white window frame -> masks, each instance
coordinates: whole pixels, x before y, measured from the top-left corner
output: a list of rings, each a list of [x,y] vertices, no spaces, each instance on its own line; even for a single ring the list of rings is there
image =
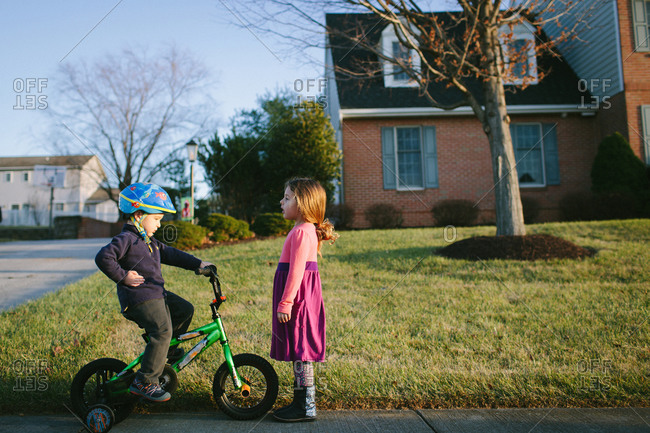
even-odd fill
[[[526,183],[522,184],[520,180],[519,182],[520,188],[538,188],[547,186],[546,165],[544,147],[544,139],[542,123],[536,122],[517,122],[512,124],[512,126],[538,126],[539,130],[540,144],[540,158],[542,178],[543,179],[542,183]],[[513,139],[513,152],[515,152],[516,144]],[[516,160],[514,164],[518,164],[520,160]],[[519,179],[519,170],[517,170],[517,175]],[[521,157],[527,156],[528,152]],[[516,152],[515,154],[515,160],[516,158]]]
[[[650,165],[650,105],[643,105],[640,106],[643,135],[642,139],[643,143],[644,157],[644,161],[646,165]]]
[[[396,183],[396,191],[417,191],[425,189],[424,156],[423,132],[421,125],[402,125],[393,127],[395,165]],[[421,186],[407,186],[409,185],[400,186],[400,182],[398,150],[398,139],[397,130],[399,129],[417,129],[419,134],[419,141],[421,178],[422,182]]]
[[[6,183],[13,183],[13,172],[4,172],[2,177],[2,181]]]
[[[535,44],[535,28],[527,22],[524,22],[515,26],[511,30],[509,26],[505,25],[500,28],[499,32],[500,36],[501,48],[503,53],[504,71],[505,73],[505,65],[509,64],[509,48],[507,42],[518,40],[525,40],[528,44],[528,67],[529,75],[527,79],[516,77],[504,77],[504,84],[509,85],[522,85],[524,82],[529,85],[534,85],[539,83],[537,68],[537,62]],[[507,41],[505,35],[509,35],[512,31],[512,37]]]
[[[31,181],[31,177],[30,172],[26,171],[28,172],[23,172],[23,176],[22,178],[23,182],[25,182],[29,183]]]
[[[419,86],[418,82],[409,77],[409,80],[399,80],[395,79],[396,75],[402,71],[396,69],[400,67],[382,59],[384,82],[384,87],[417,87]],[[392,24],[390,24],[382,31],[381,42],[381,51],[383,55],[389,58],[393,58],[393,42],[401,43],[395,32]],[[421,67],[421,60],[418,54],[415,50],[411,49],[410,54],[414,69],[419,72]],[[413,37],[408,35],[404,39],[410,39]]]
[[[639,52],[650,52],[650,18],[647,12],[647,6],[648,0],[631,0],[631,6],[633,25],[634,47],[634,51]]]

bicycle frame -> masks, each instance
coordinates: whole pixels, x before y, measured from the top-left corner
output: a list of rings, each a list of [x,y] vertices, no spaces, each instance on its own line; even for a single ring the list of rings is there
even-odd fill
[[[215,297],[211,304],[213,322],[207,324],[182,334],[171,340],[170,347],[175,346],[182,342],[205,336],[197,344],[180,359],[171,364],[171,368],[176,372],[179,372],[195,359],[199,355],[208,348],[217,342],[221,343],[225,360],[229,368],[235,388],[243,391],[247,391],[248,385],[243,383],[234,365],[233,358],[221,317],[218,311],[219,307],[227,298],[222,295],[218,276],[215,267],[214,270],[210,269],[209,274]],[[141,361],[144,351],[139,356],[115,376],[107,381],[107,384],[118,381],[124,377],[128,371],[135,368]],[[128,388],[124,391],[128,392]]]

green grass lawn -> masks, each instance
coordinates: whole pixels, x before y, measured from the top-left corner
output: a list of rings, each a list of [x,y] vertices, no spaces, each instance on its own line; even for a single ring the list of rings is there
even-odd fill
[[[650,219],[583,223],[554,223],[528,226],[528,233],[549,233],[597,250],[595,257],[579,261],[563,260],[540,262],[451,260],[435,255],[453,233],[434,228],[342,232],[337,244],[323,246],[323,258],[319,260],[327,314],[328,362],[316,366],[319,408],[606,406],[647,406],[650,402],[650,282]],[[114,284],[99,272],[60,291],[0,315],[0,413],[67,412],[69,387],[74,374],[86,363],[99,357],[133,358],[144,348],[138,327],[121,317]],[[221,309],[234,353],[253,352],[269,358],[272,281],[283,238],[216,247],[195,252],[198,257],[218,264],[228,302]],[[223,358],[217,345],[179,374],[180,385],[172,400],[154,410],[203,410],[212,408],[211,381]],[[196,309],[193,326],[209,322],[212,294],[207,280],[182,269],[164,267],[167,288],[192,301]],[[289,400],[291,373],[289,364],[272,361],[282,381],[278,405]],[[458,228],[458,239],[496,233],[493,227]]]

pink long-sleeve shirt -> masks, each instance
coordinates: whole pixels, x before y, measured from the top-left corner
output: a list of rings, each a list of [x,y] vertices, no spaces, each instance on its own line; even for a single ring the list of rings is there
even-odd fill
[[[282,298],[276,311],[280,313],[290,314],[297,293],[301,285],[305,271],[305,266],[308,261],[317,261],[318,238],[314,224],[310,223],[302,223],[294,227],[288,234],[284,243],[280,259],[281,263],[289,263],[289,270]]]

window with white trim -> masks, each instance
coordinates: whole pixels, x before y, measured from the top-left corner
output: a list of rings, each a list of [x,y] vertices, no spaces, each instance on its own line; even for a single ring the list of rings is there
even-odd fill
[[[420,71],[420,60],[419,56],[415,50],[409,49],[401,43],[395,32],[392,23],[383,30],[381,38],[381,48],[384,55],[389,58],[398,59],[410,68],[416,71]],[[414,80],[399,65],[383,60],[384,82],[385,87],[417,87],[418,83]],[[404,36],[404,39],[412,39],[414,36]]]
[[[644,52],[650,51],[650,1],[646,0],[632,0],[632,11],[634,40],[634,47],[635,51]]]
[[[641,115],[643,134],[643,140],[644,160],[646,165],[650,165],[650,105],[644,105],[640,107],[641,111]]]
[[[560,184],[558,145],[556,128],[557,124],[545,123],[516,123],[510,125],[510,129],[515,156],[516,166],[520,187],[541,187]]]
[[[423,188],[422,157],[421,132],[420,127],[398,127],[396,130],[396,144],[395,148],[397,165],[397,189],[402,189]]]
[[[520,186],[545,186],[546,184],[544,165],[542,132],[541,124],[518,124],[512,126],[513,133],[512,138],[515,156],[517,172]]]
[[[392,127],[381,127],[382,147],[382,165],[384,189],[409,190],[418,190],[438,187],[437,158],[435,126],[404,126]]]
[[[500,30],[501,47],[502,47],[504,66],[504,83],[514,85],[525,84],[538,84],[538,79],[534,27],[527,23],[522,23],[511,29],[507,26],[503,26]]]
[[[3,178],[4,182],[11,183],[13,179],[12,172],[7,172],[3,174]]]
[[[23,182],[29,182],[30,180],[30,173],[28,172],[24,172],[22,178]]]

